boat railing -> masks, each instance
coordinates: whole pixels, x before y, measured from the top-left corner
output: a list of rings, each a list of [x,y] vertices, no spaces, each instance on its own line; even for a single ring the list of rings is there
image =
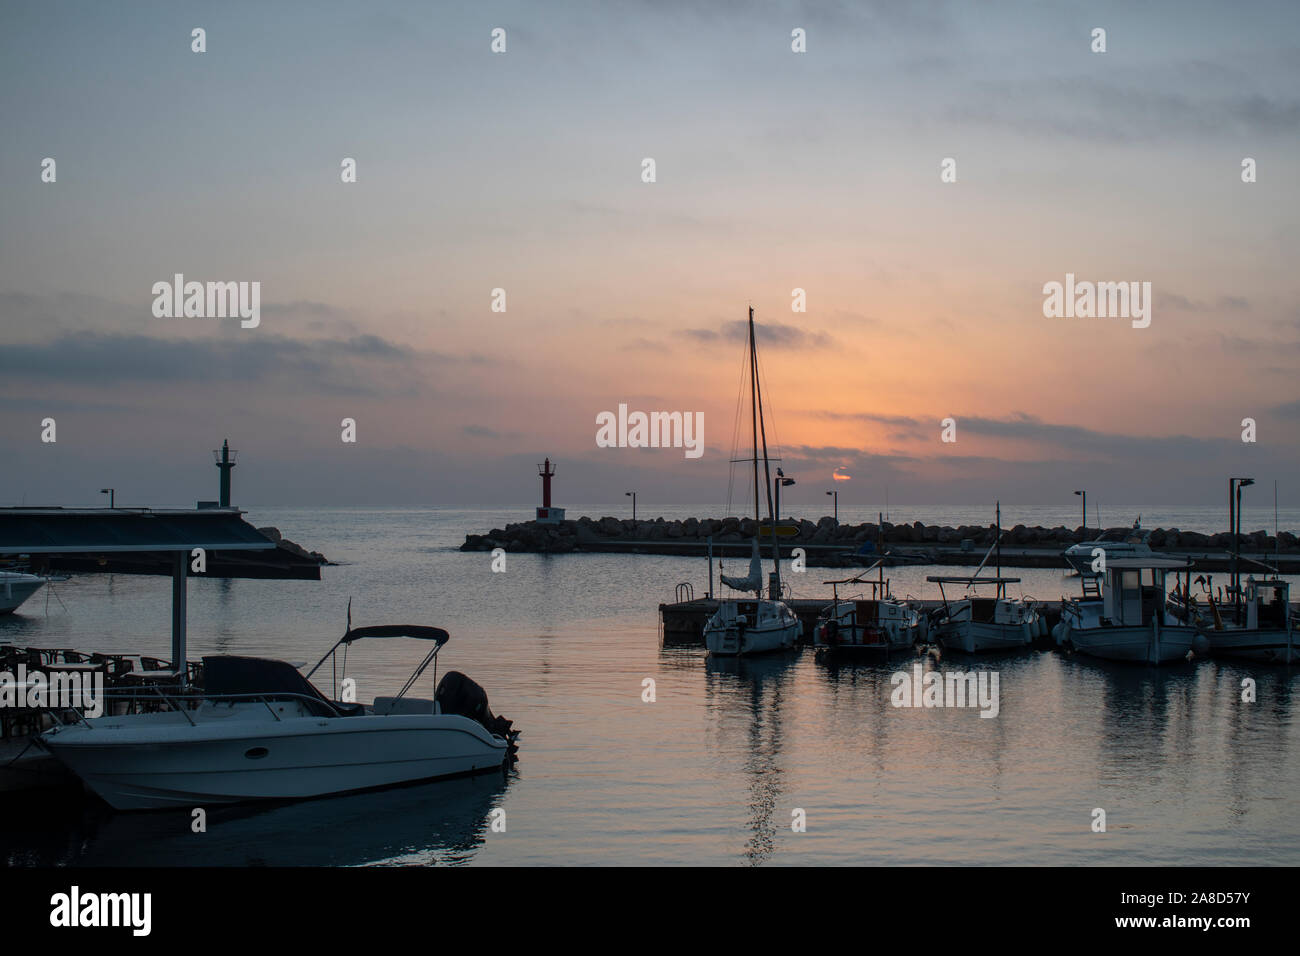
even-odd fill
[[[146,688],[115,688],[103,694],[106,711],[114,703],[134,704],[147,701],[154,701],[166,704],[170,710],[181,713],[192,726],[197,726],[188,711],[196,710],[205,702],[216,703],[261,702],[277,722],[282,720],[271,705],[274,701],[299,701],[311,705],[327,707],[333,717],[342,717],[341,713],[333,703],[323,698],[290,691],[282,691],[251,693],[168,693],[156,687]],[[89,729],[93,727],[78,707],[44,708],[60,725],[67,725],[63,717],[73,715],[71,723],[84,722]]]
[[[675,603],[684,603],[694,601],[695,597],[693,584],[689,582],[682,582],[676,585],[675,592]]]

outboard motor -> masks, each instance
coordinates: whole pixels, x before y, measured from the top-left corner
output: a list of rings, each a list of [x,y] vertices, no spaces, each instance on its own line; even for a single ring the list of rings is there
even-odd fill
[[[487,694],[482,687],[462,673],[450,670],[440,680],[435,693],[434,699],[442,713],[463,716],[476,721],[488,731],[505,739],[508,743],[508,759],[514,763],[518,749],[516,740],[520,732],[512,729],[512,722],[501,716],[494,716],[490,710]]]

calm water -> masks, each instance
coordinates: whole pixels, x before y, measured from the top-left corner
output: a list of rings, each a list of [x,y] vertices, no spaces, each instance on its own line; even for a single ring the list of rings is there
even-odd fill
[[[524,730],[520,764],[508,774],[256,810],[212,810],[207,834],[191,834],[188,813],[113,815],[91,800],[19,805],[0,815],[0,850],[10,864],[1300,864],[1297,669],[1210,662],[1157,669],[1108,666],[1051,652],[950,658],[925,665],[954,670],[995,669],[1000,674],[1001,715],[984,720],[977,711],[890,707],[890,673],[912,664],[897,657],[889,666],[826,668],[811,654],[717,664],[701,648],[661,647],[656,610],[683,580],[704,588],[703,560],[630,555],[509,556],[506,573],[491,573],[490,555],[455,551],[465,535],[520,519],[525,510],[252,510],[255,525],[276,524],[287,536],[342,563],[323,570],[323,582],[191,581],[190,652],[266,655],[312,665],[343,631],[349,596],[355,623],[433,623],[451,631],[440,670],[461,669],[486,687],[493,706]],[[169,582],[161,577],[79,576],[0,623],[0,641],[169,656]],[[358,678],[358,698],[393,692],[420,658],[413,642],[355,647],[348,672]],[[1215,531],[1227,522],[1218,511],[1134,511],[1105,522]],[[893,509],[892,520],[986,523],[982,509]],[[1019,571],[1025,592],[1044,600],[1075,589],[1058,571]],[[1078,524],[1067,509],[1020,509],[1003,523]],[[934,567],[892,571],[895,593],[932,596],[924,577]],[[794,578],[796,596],[827,593],[821,568]],[[1243,677],[1258,680],[1258,703],[1238,699]],[[1108,812],[1108,833],[1090,832],[1095,807]],[[506,811],[506,833],[490,832],[487,815]],[[807,833],[791,832],[792,810],[807,813]],[[642,702],[642,680],[654,678],[658,700]],[[842,521],[868,518],[841,508]]]

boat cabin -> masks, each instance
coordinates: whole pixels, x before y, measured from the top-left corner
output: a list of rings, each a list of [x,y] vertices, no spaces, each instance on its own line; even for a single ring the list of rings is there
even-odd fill
[[[1289,583],[1278,579],[1258,581],[1251,577],[1246,580],[1244,605],[1245,611],[1245,619],[1244,626],[1249,629],[1269,629],[1286,630],[1290,611],[1289,594]]]
[[[1154,615],[1159,614],[1161,623],[1165,623],[1168,600],[1166,585],[1168,572],[1186,572],[1191,566],[1189,561],[1174,558],[1151,557],[1114,559],[1107,562],[1102,582],[1102,622],[1115,626],[1143,626],[1150,623]]]

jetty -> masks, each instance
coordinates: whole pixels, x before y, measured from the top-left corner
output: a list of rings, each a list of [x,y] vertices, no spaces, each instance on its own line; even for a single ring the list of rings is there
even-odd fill
[[[696,598],[692,596],[681,595],[687,599],[659,604],[663,642],[667,644],[699,644],[703,642],[703,626],[719,605],[718,598]],[[803,629],[801,641],[811,645],[813,630],[819,616],[831,603],[831,596],[818,598],[784,598],[783,602],[793,610],[800,620]],[[1049,632],[1060,619],[1062,600],[1040,601],[1035,604],[1045,615]],[[920,607],[925,617],[943,605],[942,599],[928,599],[912,602]]]
[[[482,534],[468,534],[459,550],[551,554],[582,553],[653,554],[705,558],[711,551],[715,558],[747,558],[757,529],[754,519],[738,517],[637,520],[581,517],[575,520],[522,521]],[[886,558],[888,564],[977,566],[996,535],[993,526],[948,526],[890,523],[838,524],[829,516],[816,521],[783,518],[778,543],[782,557],[790,558],[796,548],[802,549],[807,567],[851,567]],[[1128,529],[1073,528],[1016,525],[1002,530],[1002,565],[1017,568],[1063,568],[1062,552],[1072,545],[1090,541],[1107,531],[1123,531]],[[1208,534],[1174,529],[1153,529],[1148,542],[1152,549],[1192,559],[1199,569],[1210,571],[1230,570],[1233,535],[1228,532]],[[1276,567],[1283,574],[1300,574],[1300,536],[1284,530],[1274,537],[1263,530],[1241,535],[1241,557]]]

